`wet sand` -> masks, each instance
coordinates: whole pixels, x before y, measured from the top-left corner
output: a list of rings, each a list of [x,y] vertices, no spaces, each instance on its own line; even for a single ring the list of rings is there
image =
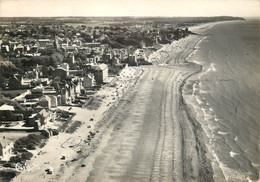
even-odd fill
[[[189,105],[196,113],[196,117],[201,124],[204,131],[208,139],[207,145],[214,170],[214,177],[215,181],[259,181],[260,162],[259,157],[260,150],[259,146],[260,126],[259,120],[260,100],[260,82],[259,41],[259,20],[242,21],[223,23],[205,31],[206,36],[196,48],[196,52],[188,61],[194,61],[203,66],[202,72],[191,77],[187,83],[184,96]]]

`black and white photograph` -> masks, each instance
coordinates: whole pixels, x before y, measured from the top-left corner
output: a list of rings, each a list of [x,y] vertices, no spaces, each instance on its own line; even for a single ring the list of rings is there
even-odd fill
[[[255,0],[26,0],[0,0],[0,182],[260,182],[260,0]]]

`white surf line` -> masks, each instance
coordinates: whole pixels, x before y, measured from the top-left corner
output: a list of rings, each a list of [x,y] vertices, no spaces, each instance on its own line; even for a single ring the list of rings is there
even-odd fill
[[[230,151],[230,155],[232,158],[236,156],[236,155],[240,155],[239,154],[232,151]]]
[[[216,72],[217,70],[214,63],[210,63],[210,65],[208,69],[200,74],[200,76],[204,75],[210,72]]]
[[[218,131],[218,134],[223,135],[227,135],[229,133],[226,132]]]

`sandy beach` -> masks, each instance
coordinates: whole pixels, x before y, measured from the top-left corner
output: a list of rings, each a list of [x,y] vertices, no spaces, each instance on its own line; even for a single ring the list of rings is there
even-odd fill
[[[14,181],[116,181],[156,181],[160,180],[167,181],[199,180],[208,181],[212,181],[212,168],[207,160],[205,148],[202,142],[203,138],[200,133],[200,127],[196,123],[192,123],[184,108],[180,91],[184,80],[191,74],[200,68],[192,64],[187,63],[186,59],[193,50],[194,47],[202,37],[194,35],[190,35],[189,37],[165,46],[152,56],[156,58],[154,66],[145,66],[137,68],[131,68],[133,74],[130,80],[125,80],[122,74],[118,88],[107,88],[100,91],[100,95],[110,96],[97,111],[87,111],[81,108],[73,108],[71,111],[76,113],[74,120],[78,120],[84,122],[79,130],[72,134],[61,133],[59,136],[51,138],[47,144],[42,150],[41,155],[35,153],[35,157],[29,162],[32,170],[21,173]],[[46,174],[44,170],[50,167],[53,168],[53,175]],[[87,140],[90,131],[95,131],[95,134],[91,141]],[[167,61],[161,53],[162,51],[169,55]],[[110,94],[118,92],[118,98]],[[91,122],[89,121],[91,117],[96,118]],[[64,160],[60,160],[62,156],[66,156]],[[109,110],[109,102],[111,106]],[[91,128],[87,127],[91,124]]]
[[[223,169],[219,167],[218,158],[210,146],[210,137],[204,124],[197,120],[198,109],[193,103],[197,102],[188,94],[194,91],[192,84],[186,85],[193,76],[202,71],[202,66],[191,62],[190,58],[196,49],[198,44],[205,36],[203,32],[216,24],[207,24],[192,28],[196,34],[164,46],[159,50],[150,56],[149,61],[153,62],[153,66],[146,66],[125,68],[117,79],[117,86],[105,88],[97,94],[106,96],[100,108],[92,111],[81,108],[71,108],[77,114],[73,119],[84,123],[74,134],[61,133],[57,136],[51,138],[43,149],[41,155],[35,154],[33,158],[29,163],[31,171],[25,171],[13,180],[17,182],[48,181],[58,182],[63,181],[87,181],[92,182],[109,181],[167,181],[224,181],[229,179],[223,173]],[[53,167],[53,175],[46,174],[45,169]],[[64,160],[60,160],[62,156],[66,156]],[[229,153],[234,157],[236,153]],[[90,121],[93,116],[94,120]]]

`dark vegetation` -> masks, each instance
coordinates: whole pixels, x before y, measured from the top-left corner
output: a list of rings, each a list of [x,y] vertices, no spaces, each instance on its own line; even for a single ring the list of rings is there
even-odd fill
[[[43,139],[46,139],[46,136],[45,136],[41,134],[42,135],[34,134],[29,134],[28,136],[21,138],[17,140],[16,141],[14,145],[14,150],[18,150],[24,148],[28,149],[29,150],[34,150],[36,146],[37,146],[41,143]]]
[[[0,170],[0,181],[3,182],[8,182],[17,175],[18,175],[18,172],[12,169],[7,169],[5,170]]]
[[[101,106],[102,102],[102,100],[106,97],[104,96],[95,96],[97,97],[90,96],[89,99],[83,107],[84,107],[90,110],[96,110]]]
[[[8,164],[7,162],[5,165],[7,166],[11,166],[11,163],[23,163],[27,160],[30,160],[33,155],[32,153],[27,150],[35,150],[37,146],[38,146],[43,143],[43,140],[48,138],[47,137],[46,134],[42,133],[43,134],[29,134],[28,136],[20,138],[19,139],[15,141],[14,148],[15,149],[13,149],[16,154],[16,156],[11,157]]]
[[[12,99],[20,95],[25,92],[27,91],[25,90],[10,90],[6,91],[2,91],[2,95],[6,98],[8,98]]]
[[[20,104],[18,102],[11,100],[8,98],[3,97],[2,95],[2,98],[0,94],[0,106],[4,104],[9,104],[7,105],[15,106],[13,107],[17,110],[24,110],[24,108],[20,106]]]
[[[64,131],[67,133],[74,133],[82,124],[82,122],[78,121],[76,121],[72,123],[71,126],[70,126]]]

